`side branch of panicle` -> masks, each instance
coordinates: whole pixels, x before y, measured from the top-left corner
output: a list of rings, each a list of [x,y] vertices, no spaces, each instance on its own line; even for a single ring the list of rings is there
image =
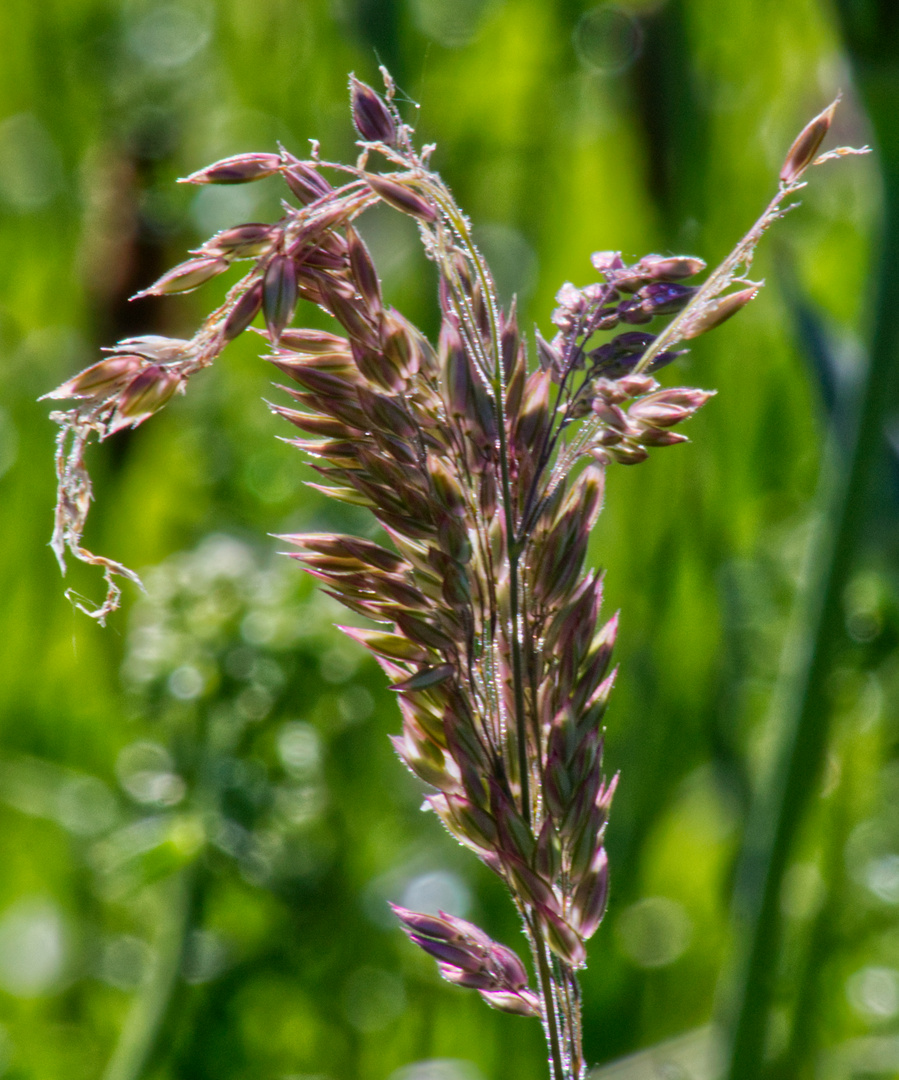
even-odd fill
[[[518,956],[511,950],[495,942],[474,924],[441,912],[439,916],[426,915],[391,905],[411,941],[436,960],[442,977],[456,985],[477,990],[482,998],[493,1008],[518,1015],[538,1017],[542,1015],[539,996],[529,989],[527,971]]]

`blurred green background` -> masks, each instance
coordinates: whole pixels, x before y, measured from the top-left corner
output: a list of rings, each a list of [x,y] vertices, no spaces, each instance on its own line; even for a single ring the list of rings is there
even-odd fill
[[[607,568],[608,610],[622,609],[619,682],[608,717],[607,769],[623,773],[607,840],[614,874],[609,915],[592,943],[584,982],[586,1055],[603,1079],[712,1080],[724,1067],[713,1019],[727,1016],[745,930],[731,917],[736,867],[754,797],[764,796],[790,721],[775,687],[792,654],[786,629],[804,585],[815,582],[807,556],[831,528],[828,477],[840,474],[840,435],[876,320],[878,245],[889,203],[889,126],[871,130],[851,60],[868,49],[883,115],[897,99],[889,4],[846,3],[845,19],[817,0],[628,0],[617,5],[548,0],[6,0],[0,9],[0,545],[0,1076],[17,1079],[530,1080],[546,1074],[538,1025],[489,1011],[475,996],[447,985],[396,929],[385,901],[466,915],[521,952],[527,948],[498,884],[419,810],[421,790],[396,761],[387,740],[399,717],[377,667],[330,627],[337,614],[267,536],[302,528],[369,530],[368,522],[321,500],[303,484],[310,475],[261,400],[276,394],[250,340],[240,340],[159,417],[91,455],[97,495],[87,543],[141,571],[148,586],[101,630],[70,606],[48,544],[54,495],[51,423],[37,397],[97,358],[99,346],[138,331],[188,336],[217,293],[130,303],[126,299],[222,226],[279,216],[277,184],[195,190],[173,181],[221,156],[284,145],[300,155],[314,136],[330,159],[354,154],[346,91],[348,71],[376,84],[379,61],[392,69],[422,140],[438,142],[435,163],[469,214],[506,297],[518,294],[524,326],[547,325],[559,285],[591,281],[590,252],[600,249],[723,257],[765,205],[792,136],[842,88],[835,142],[883,141],[883,154],[835,164],[814,177],[801,206],[764,242],[754,271],[769,285],[740,318],[700,340],[669,377],[721,391],[691,425],[692,445],[654,454],[640,469],[614,468],[591,555]],[[853,547],[837,568],[838,617],[826,626],[826,677],[815,676],[817,751],[808,757],[808,798],[789,811],[793,838],[765,932],[778,948],[761,1009],[765,1050],[754,1075],[839,1079],[899,1076],[899,467],[879,424],[853,512]],[[403,219],[385,211],[362,226],[394,303],[431,331],[436,321],[434,282]],[[103,584],[78,566],[64,583],[97,601]]]

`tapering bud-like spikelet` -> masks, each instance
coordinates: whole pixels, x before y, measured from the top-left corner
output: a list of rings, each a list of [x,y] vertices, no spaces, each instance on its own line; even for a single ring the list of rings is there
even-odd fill
[[[145,363],[144,358],[138,355],[125,355],[111,356],[89,367],[48,394],[43,395],[42,399],[77,399],[104,398],[127,384]]]
[[[268,251],[276,240],[279,231],[271,225],[255,223],[249,223],[220,231],[203,245],[200,250],[203,254],[218,255],[226,258],[243,259],[253,258]]]
[[[380,142],[390,146],[395,145],[397,134],[396,123],[386,103],[370,86],[358,80],[355,76],[350,76],[351,100],[353,123],[363,139],[369,142]]]
[[[696,315],[685,323],[682,333],[684,339],[694,338],[715,328],[734,315],[756,297],[759,290],[759,286],[752,286],[708,302]]]
[[[150,286],[136,293],[132,299],[153,296],[190,292],[229,268],[228,260],[220,256],[209,256],[183,262],[162,276]]]
[[[262,308],[263,298],[263,281],[256,281],[247,290],[236,303],[227,316],[223,329],[223,336],[226,341],[232,341],[248,328]]]
[[[375,193],[387,204],[415,218],[427,223],[435,221],[437,216],[436,211],[423,199],[411,191],[405,186],[386,177],[375,174],[365,173],[365,180]]]
[[[794,141],[788,152],[780,173],[780,183],[787,185],[795,183],[808,166],[812,164],[823,140],[832,125],[833,118],[840,99],[839,97],[807,124]]]
[[[182,379],[177,372],[170,371],[156,365],[150,365],[141,370],[119,393],[116,411],[109,427],[110,433],[127,426],[136,427],[154,413],[161,409],[182,385]]]
[[[221,160],[180,180],[179,182],[195,184],[239,184],[257,180],[278,172],[282,165],[280,155],[268,153],[249,153],[235,156]]]
[[[292,256],[280,254],[273,257],[266,270],[263,283],[262,306],[268,330],[273,342],[277,343],[281,334],[291,319],[298,297],[298,289],[296,265]]]
[[[293,194],[303,206],[327,198],[334,190],[332,186],[321,174],[315,164],[298,160],[292,155],[284,153],[281,157],[285,160],[282,172],[283,179]]]

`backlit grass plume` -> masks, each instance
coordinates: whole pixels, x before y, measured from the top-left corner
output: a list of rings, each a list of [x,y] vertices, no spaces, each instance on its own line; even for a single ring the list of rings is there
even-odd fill
[[[352,113],[362,149],[355,166],[294,158],[288,151],[239,155],[188,176],[192,184],[244,183],[279,175],[294,199],[276,224],[242,224],[219,233],[140,295],[188,292],[243,260],[250,269],[192,339],[130,338],[49,396],[72,403],[54,416],[61,427],[58,454],[59,500],[53,546],[62,564],[66,551],[105,570],[110,593],[92,615],[102,621],[118,602],[117,576],[131,572],[84,549],[81,540],[91,492],[83,456],[88,441],[146,421],[261,314],[273,366],[291,383],[275,412],[303,434],[292,442],[310,457],[329,496],[370,510],[383,528],[383,543],[344,535],[302,534],[282,538],[328,592],[374,625],[345,631],[375,654],[395,689],[404,722],[393,742],[401,759],[431,790],[426,801],[448,830],[506,883],[520,915],[534,963],[534,986],[518,956],[461,919],[395,910],[410,939],[435,958],[448,981],[475,990],[495,1008],[542,1020],[554,1080],[583,1077],[577,972],[606,909],[610,876],[603,838],[616,783],[602,777],[602,720],[615,677],[611,664],[617,617],[601,621],[602,575],[583,567],[590,532],[601,510],[607,467],[641,462],[657,449],[686,441],[679,429],[712,396],[706,390],[660,386],[654,375],[679,356],[681,343],[715,327],[754,298],[759,285],[746,278],[760,235],[786,209],[831,122],[833,106],[808,126],[791,149],[772,203],[727,260],[700,285],[690,283],[706,268],[698,258],[649,255],[628,266],[615,251],[593,255],[595,280],[584,287],[562,285],[551,339],[536,335],[536,366],[530,368],[514,308],[501,310],[490,270],[472,241],[469,223],[398,113],[387,73],[385,97],[351,78]],[[434,343],[386,302],[371,258],[353,222],[380,201],[413,219],[439,276],[440,334]],[[298,300],[310,301],[333,317],[335,333],[291,327]]]

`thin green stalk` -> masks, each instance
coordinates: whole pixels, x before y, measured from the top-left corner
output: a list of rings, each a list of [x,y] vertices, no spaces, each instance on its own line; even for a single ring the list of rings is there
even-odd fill
[[[181,870],[164,884],[165,895],[160,905],[162,920],[157,940],[157,954],[150,975],[145,984],[136,994],[110,1061],[103,1075],[103,1080],[140,1080],[154,1056],[178,983],[196,903],[198,869],[196,863]]]
[[[448,196],[440,199],[457,233],[468,248],[489,308],[491,324],[491,343],[494,355],[494,370],[491,382],[497,420],[503,504],[509,565],[510,617],[512,629],[511,644],[519,772],[520,776],[522,815],[530,826],[531,813],[524,691],[524,676],[521,649],[521,625],[519,567],[522,545],[516,534],[514,509],[511,490],[505,410],[505,383],[502,365],[502,345],[491,281],[480,254],[474,244],[464,219]],[[553,1080],[566,1080],[556,1014],[553,979],[547,957],[547,948],[536,917],[528,921],[532,936],[544,1008]]]
[[[571,1057],[570,1072],[574,1078],[580,1077],[583,1069],[582,1026],[580,988],[576,973],[570,966],[558,964],[562,968],[561,981],[563,988],[562,999],[566,1029],[568,1033],[567,1043]]]
[[[521,546],[517,534],[511,488],[505,408],[505,383],[502,365],[502,346],[492,282],[484,262],[473,241],[466,221],[447,192],[434,186],[431,191],[452,223],[454,230],[465,245],[474,265],[489,312],[494,367],[491,382],[497,421],[503,509],[504,514],[509,572],[511,643],[518,765],[520,777],[522,814],[527,824],[531,823],[531,809],[524,692],[524,680],[521,650],[521,626],[519,564]]]
[[[513,635],[512,650],[514,697],[515,702],[517,739],[521,792],[522,814],[526,824],[531,825],[531,809],[529,787],[529,765],[526,742],[526,726],[520,634],[520,616],[518,600],[519,583],[518,566],[519,553],[510,550],[509,555],[510,577],[510,619]]]
[[[530,922],[530,930],[534,940],[534,952],[536,959],[541,991],[545,1013],[547,1036],[550,1052],[550,1063],[552,1070],[553,1080],[566,1080],[562,1059],[557,1020],[555,1009],[554,985],[550,968],[547,958],[547,949],[535,917]]]
[[[899,355],[899,277],[894,270],[899,263],[899,187],[888,174],[879,294],[868,366],[861,383],[842,449],[832,440],[830,459],[822,470],[819,525],[812,543],[804,588],[798,601],[791,643],[785,653],[778,710],[782,725],[781,745],[771,783],[761,791],[750,811],[735,901],[736,937],[746,945],[739,967],[740,978],[732,1004],[727,1080],[758,1080],[761,1071],[781,938],[779,902],[788,858],[810,796],[815,789],[826,744],[829,718],[826,684],[835,649],[843,634],[841,596],[852,569],[855,550],[864,524],[870,478],[883,447],[883,418],[890,396],[892,370]]]

